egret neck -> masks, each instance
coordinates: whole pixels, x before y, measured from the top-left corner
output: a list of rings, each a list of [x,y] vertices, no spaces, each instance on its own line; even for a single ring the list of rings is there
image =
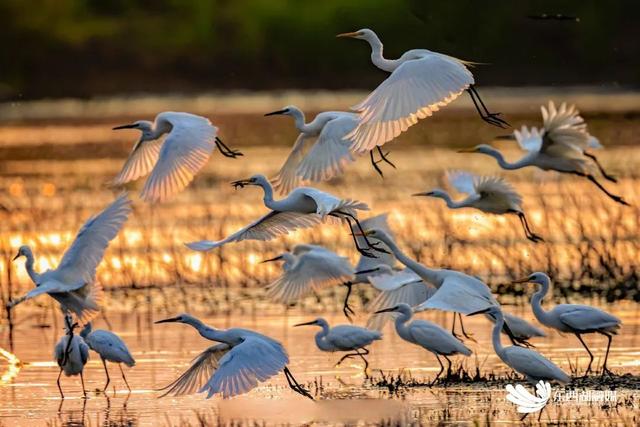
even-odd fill
[[[431,269],[407,256],[397,245],[392,239],[386,239],[385,243],[389,246],[395,256],[400,262],[413,271],[425,281],[430,283],[439,288],[443,280],[439,271],[434,269]]]
[[[387,72],[392,72],[400,65],[398,60],[388,60],[383,57],[383,45],[379,38],[374,34],[370,34],[365,39],[371,47],[371,59],[373,64],[377,67]]]
[[[324,351],[332,351],[333,347],[327,344],[324,339],[330,331],[328,323],[323,319],[318,320],[318,325],[323,329],[315,335],[315,341],[318,347],[319,348]]]
[[[24,253],[26,260],[25,264],[25,268],[28,274],[31,279],[35,284],[39,284],[39,279],[40,275],[34,270],[34,256],[31,250],[30,249]]]
[[[412,336],[406,323],[411,319],[412,315],[410,308],[402,306],[398,309],[399,316],[395,320],[395,327],[398,334],[404,339],[410,342],[415,342]]]
[[[550,283],[548,278],[544,278],[541,282],[541,289],[534,293],[531,299],[532,310],[537,320],[543,324],[548,325],[553,322],[549,315],[542,307],[541,302],[548,292]]]

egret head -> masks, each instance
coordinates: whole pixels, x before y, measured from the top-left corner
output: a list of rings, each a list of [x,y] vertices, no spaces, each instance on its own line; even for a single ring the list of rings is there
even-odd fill
[[[293,105],[288,105],[282,109],[268,113],[267,113],[263,116],[282,115],[288,115],[290,116],[302,111],[300,109]]]
[[[412,194],[412,196],[423,196],[430,197],[446,199],[448,196],[447,192],[441,189],[433,189],[433,190],[425,192]]]
[[[342,33],[337,35],[336,37],[341,38],[353,38],[365,40],[370,41],[378,40],[378,38],[374,31],[370,29],[366,28],[354,32]]]
[[[540,272],[534,272],[528,276],[514,281],[511,283],[534,283],[538,284],[543,285],[550,282],[550,278],[544,273]]]
[[[491,146],[487,144],[480,144],[473,147],[466,149],[458,150],[459,153],[478,153],[489,154],[493,153],[497,150]]]
[[[147,140],[152,140],[156,138],[153,135],[153,123],[149,121],[144,120],[141,120],[128,124],[114,127],[113,130],[128,129],[136,129],[142,132],[140,139],[140,143]]]
[[[32,256],[32,252],[29,246],[25,245],[23,245],[19,248],[17,253],[13,259],[14,261],[21,257],[22,256],[28,257]]]
[[[312,321],[296,324],[293,326],[296,327],[303,326],[314,325],[322,327],[328,326],[327,321],[322,318],[318,318]]]
[[[271,186],[268,180],[265,176],[260,174],[256,174],[249,178],[232,182],[231,184],[236,188],[242,188],[248,185],[260,186],[264,188]]]

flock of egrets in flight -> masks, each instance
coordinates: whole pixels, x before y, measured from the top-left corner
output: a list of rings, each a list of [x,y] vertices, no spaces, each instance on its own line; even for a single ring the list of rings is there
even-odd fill
[[[201,241],[186,244],[192,250],[207,252],[226,244],[246,240],[270,240],[294,230],[333,222],[347,225],[361,259],[354,268],[348,260],[323,247],[304,243],[269,261],[283,260],[283,274],[266,289],[269,298],[289,305],[322,288],[344,285],[348,288],[343,311],[348,318],[353,311],[347,302],[354,284],[370,284],[381,292],[366,308],[373,313],[367,326],[341,325],[332,327],[321,318],[295,326],[314,325],[321,328],[314,340],[321,351],[347,353],[341,358],[362,358],[367,374],[367,346],[383,338],[380,330],[387,320],[393,320],[399,337],[434,354],[441,368],[433,383],[444,373],[443,357],[451,370],[451,356],[472,354],[455,330],[458,318],[463,337],[472,339],[462,326],[462,315],[483,314],[494,323],[492,339],[496,354],[507,365],[533,383],[540,380],[568,382],[571,378],[551,361],[530,347],[528,340],[545,334],[541,329],[503,311],[484,281],[459,271],[430,268],[407,256],[395,241],[384,214],[360,221],[358,213],[369,208],[364,202],[347,199],[302,184],[325,181],[344,173],[348,164],[367,152],[374,168],[382,176],[381,161],[393,166],[380,147],[467,91],[484,122],[501,127],[509,126],[497,113],[490,113],[475,88],[468,62],[426,50],[410,50],[395,60],[384,59],[380,40],[373,31],[366,29],[338,36],[365,40],[371,47],[372,63],[390,74],[365,100],[353,108],[354,112],[321,112],[308,124],[303,113],[293,105],[266,115],[291,115],[300,134],[279,173],[271,180],[260,174],[233,182],[234,187],[261,186],[267,214],[227,237],[217,241]],[[102,290],[94,275],[110,242],[119,233],[131,211],[131,201],[125,192],[82,227],[57,268],[41,273],[34,271],[34,255],[29,247],[21,246],[16,257],[26,257],[25,269],[36,287],[22,297],[9,302],[8,308],[45,293],[58,301],[65,315],[66,332],[54,349],[59,368],[58,388],[61,374],[81,376],[91,349],[100,355],[109,384],[107,361],[130,366],[136,364],[125,343],[113,332],[91,329],[91,319],[99,312]],[[142,133],[113,185],[121,185],[149,174],[140,197],[148,203],[161,203],[183,190],[204,167],[216,146],[225,157],[235,158],[243,154],[226,146],[217,135],[218,129],[206,118],[183,112],[162,112],[152,121],[139,121],[113,129],[137,129]],[[293,391],[312,398],[287,367],[290,358],[281,343],[259,332],[243,329],[218,330],[185,313],[156,323],[179,322],[193,326],[204,338],[217,342],[195,358],[190,368],[164,389],[166,394],[178,395],[200,392],[227,397],[245,393],[282,371]],[[466,151],[490,155],[504,169],[518,169],[530,166],[588,178],[613,201],[627,205],[624,199],[607,191],[595,174],[615,182],[589,150],[601,148],[574,107],[563,104],[558,108],[551,102],[542,109],[543,128],[523,127],[509,135],[528,153],[515,163],[506,162],[499,151],[484,143]],[[465,171],[448,173],[449,184],[468,197],[457,201],[440,188],[415,195],[442,198],[450,209],[475,208],[487,213],[518,216],[526,237],[536,244],[544,239],[532,231],[517,191],[501,177],[479,177]],[[531,299],[532,312],[542,325],[561,332],[575,334],[591,357],[585,375],[590,372],[594,356],[581,335],[598,332],[608,338],[601,374],[608,374],[607,361],[612,338],[622,323],[618,318],[589,305],[561,304],[546,312],[541,304],[550,287],[550,278],[541,272],[518,281],[541,285]],[[430,308],[454,313],[451,332],[432,322],[412,319],[413,314]],[[505,333],[514,345],[503,348],[500,333]],[[86,325],[79,335],[73,332],[79,324]],[[274,191],[287,196],[276,201]],[[396,268],[398,261],[406,268]]]

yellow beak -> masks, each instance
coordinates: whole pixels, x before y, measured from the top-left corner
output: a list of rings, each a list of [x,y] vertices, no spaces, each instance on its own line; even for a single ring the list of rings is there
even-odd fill
[[[358,32],[350,32],[346,33],[342,33],[335,36],[338,38],[344,38],[348,37],[350,38],[354,38],[358,36]]]

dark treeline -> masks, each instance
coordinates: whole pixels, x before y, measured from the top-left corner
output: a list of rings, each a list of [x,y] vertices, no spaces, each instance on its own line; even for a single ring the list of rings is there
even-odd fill
[[[558,85],[595,84],[633,86],[639,81],[640,1],[618,1],[587,0],[558,1],[308,0],[1,0],[0,5],[0,36],[4,46],[0,53],[0,99],[79,96],[84,97],[132,92],[184,92],[221,89],[342,88],[372,88],[384,75],[370,64],[368,48],[363,41],[334,39],[336,34],[369,26],[377,32],[385,44],[385,53],[391,58],[411,48],[426,48],[466,59],[491,64],[476,68],[478,81],[486,85]]]

